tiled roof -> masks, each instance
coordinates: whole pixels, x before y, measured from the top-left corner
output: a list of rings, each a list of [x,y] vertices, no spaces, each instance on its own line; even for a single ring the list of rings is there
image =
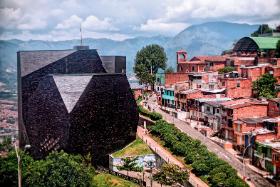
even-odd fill
[[[237,120],[240,121],[241,121],[248,124],[252,124],[261,123],[265,120],[269,118],[267,117],[257,117],[255,118],[244,118]]]
[[[234,100],[227,102],[221,104],[226,108],[233,109],[235,109],[240,108],[252,105],[267,105],[267,102],[261,101],[255,99],[251,99],[247,98],[249,99],[242,99]]]
[[[214,56],[197,56],[193,57],[190,61],[198,61],[196,60],[200,61],[199,60],[203,62],[208,61],[214,61],[212,62],[217,61],[225,61],[227,57],[225,56],[218,55]]]
[[[275,102],[280,103],[280,98],[271,98],[273,99],[268,99]]]

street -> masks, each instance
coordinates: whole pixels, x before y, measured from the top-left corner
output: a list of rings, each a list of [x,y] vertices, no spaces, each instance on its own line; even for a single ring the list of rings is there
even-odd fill
[[[176,118],[169,114],[162,111],[154,101],[156,99],[152,97],[150,97],[147,102],[147,106],[148,104],[152,109],[161,114],[162,114],[164,120],[165,120],[170,123],[174,123],[177,128],[188,135],[194,139],[197,139],[201,141],[201,143],[207,146],[208,150],[214,153],[220,158],[227,162],[234,168],[242,175],[243,175],[243,164],[233,155],[206,137],[196,130],[192,128],[189,124]],[[259,187],[263,187],[274,186],[271,184],[265,179],[248,167],[246,165],[246,177],[250,177],[251,181],[255,186]]]

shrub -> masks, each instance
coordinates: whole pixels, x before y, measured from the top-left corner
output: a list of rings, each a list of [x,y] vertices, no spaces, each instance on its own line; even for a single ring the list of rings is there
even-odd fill
[[[140,105],[138,105],[138,112],[142,115],[147,117],[154,121],[156,121],[162,119],[162,115],[158,113],[154,112],[149,112],[151,111],[147,110]]]
[[[225,73],[231,72],[235,70],[235,68],[231,66],[227,66],[225,67],[218,70],[218,71],[220,74]]]
[[[220,159],[213,153],[209,152],[206,146],[201,144],[200,140],[195,140],[190,137],[184,133],[180,132],[173,124],[170,124],[163,120],[157,120],[154,126],[150,127],[151,133],[160,138],[164,142],[164,146],[170,149],[173,154],[179,156],[184,156],[185,163],[191,165],[195,174],[201,178],[211,186],[226,186],[224,187],[233,186],[249,186],[237,176],[237,172],[226,162]]]

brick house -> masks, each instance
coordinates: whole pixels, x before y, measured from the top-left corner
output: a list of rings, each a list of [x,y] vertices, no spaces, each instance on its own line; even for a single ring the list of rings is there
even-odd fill
[[[255,57],[248,57],[244,56],[246,57],[240,56],[230,56],[232,57],[227,57],[226,62],[226,66],[230,66],[235,67],[235,70],[239,72],[240,74],[241,72],[241,68],[243,67],[254,66],[256,64],[256,60]]]
[[[188,74],[186,73],[176,72],[178,73],[165,73],[165,87],[171,87],[169,86],[173,85],[178,82],[188,81],[189,77],[188,79]]]
[[[192,72],[188,73],[190,85],[190,88],[195,89],[207,89],[211,90],[219,88],[218,87],[218,72],[205,72],[195,73]]]
[[[234,122],[237,120],[246,118],[250,117],[251,118],[263,117],[267,116],[267,102],[260,101],[255,99],[237,99],[239,100],[234,100],[222,103],[223,114],[222,115],[222,127],[223,135],[224,139],[232,141],[234,140]]]
[[[271,117],[275,117],[280,116],[280,98],[275,98],[273,99],[268,99],[268,116]]]
[[[232,77],[223,76],[219,77],[219,88],[224,88],[227,90],[225,91],[226,97],[235,98],[248,98],[252,96],[252,83],[251,79],[240,77]]]
[[[208,121],[208,113],[207,115],[209,109],[204,106],[205,102],[212,101],[228,101],[232,99],[228,98],[216,98],[214,94],[212,98],[207,97],[209,98],[202,97],[194,99],[188,99],[187,102],[187,118],[196,122],[196,127],[200,126],[205,124],[209,126]]]
[[[215,101],[207,101],[204,103],[204,107],[205,109],[203,114],[205,123],[204,124],[205,126],[209,126],[212,129],[213,133],[216,133],[220,131],[221,130],[222,114],[222,110],[221,105],[224,101],[225,102],[229,100],[223,101],[225,100],[217,100]]]
[[[180,50],[176,52],[177,64],[177,72],[187,72],[187,52],[184,50]]]
[[[241,152],[243,152],[244,149],[251,144],[251,139],[252,135],[254,135],[256,140],[274,139],[276,137],[275,135],[275,131],[271,129],[266,128],[264,125],[264,120],[268,118],[268,117],[264,116],[266,117],[259,117],[251,118],[253,117],[239,119],[233,122],[233,127],[234,133],[233,144],[235,148]]]
[[[252,81],[253,82],[260,78],[263,74],[265,74],[267,70],[266,69],[266,68],[271,65],[267,64],[261,64],[256,66],[240,67],[241,77],[251,79]]]
[[[257,141],[254,147],[254,152],[252,161],[253,165],[259,168],[266,170],[276,177],[278,176],[279,178],[280,170],[280,141],[278,140],[273,140],[269,141]]]
[[[187,90],[183,90],[176,92],[176,98],[175,96],[176,104],[176,108],[177,108],[183,111],[187,111],[187,100],[191,99],[202,98],[203,96],[202,92],[200,90],[196,89],[189,89]]]
[[[207,58],[205,60],[205,71],[218,71],[220,69],[224,68],[226,65],[226,56],[207,56]]]

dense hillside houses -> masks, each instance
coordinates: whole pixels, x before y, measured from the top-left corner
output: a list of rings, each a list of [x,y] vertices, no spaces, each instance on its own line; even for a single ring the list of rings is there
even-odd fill
[[[162,109],[173,114],[178,118],[189,123],[194,128],[209,138],[215,137],[225,144],[227,149],[232,149],[239,154],[243,154],[251,159],[251,163],[256,167],[270,172],[270,174],[275,176],[280,174],[280,102],[279,98],[257,98],[254,86],[254,82],[260,79],[263,75],[268,74],[272,75],[276,80],[275,88],[277,92],[280,82],[280,59],[277,55],[276,47],[279,37],[242,37],[235,45],[232,51],[224,55],[208,56],[195,56],[189,59],[186,51],[182,49],[177,52],[177,72],[171,73],[167,73],[159,72],[156,76],[157,99]],[[279,91],[277,94],[280,97]]]

